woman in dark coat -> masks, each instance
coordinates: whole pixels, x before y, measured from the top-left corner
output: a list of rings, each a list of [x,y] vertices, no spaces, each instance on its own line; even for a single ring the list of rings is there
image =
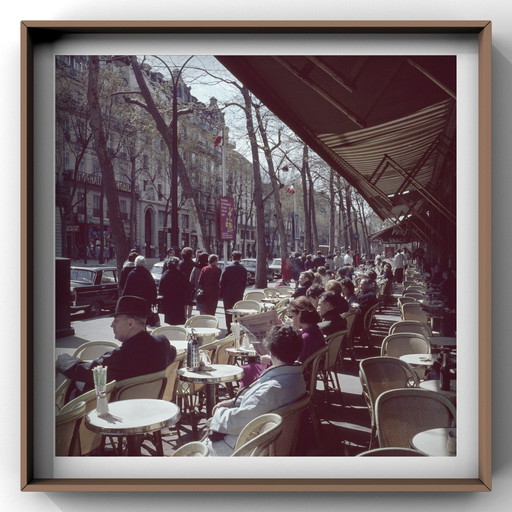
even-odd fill
[[[157,290],[154,278],[150,272],[145,266],[145,259],[142,255],[135,258],[135,268],[128,274],[122,294],[122,296],[128,295],[140,297],[144,298],[150,307],[156,303],[157,295]]]
[[[182,248],[181,255],[182,259],[180,260],[178,268],[184,274],[187,279],[191,279],[190,278],[191,273],[195,266],[193,259],[193,249],[189,247]],[[193,289],[191,286],[190,296],[186,304],[186,318],[190,317],[192,313],[192,309],[194,302],[194,298],[195,286]]]
[[[209,254],[203,252],[198,255],[197,262],[191,272],[189,278],[189,280],[193,288],[192,294],[194,299],[195,299],[197,291],[199,290],[198,280],[202,269],[208,265],[208,260]],[[201,301],[197,301],[197,308],[200,314],[204,313],[203,309],[203,305]]]
[[[203,291],[203,300],[202,305],[203,307],[202,314],[215,315],[220,292],[220,288],[219,284],[221,275],[221,269],[217,266],[218,260],[218,256],[214,254],[210,254],[208,261],[209,264],[202,269],[198,281],[198,285]]]
[[[179,259],[175,257],[171,257],[168,261],[167,271],[163,275],[160,282],[159,291],[162,296],[161,305],[164,316],[165,323],[172,325],[183,325],[186,320],[186,305],[190,302],[190,298],[192,293],[192,286],[189,280],[179,269]]]

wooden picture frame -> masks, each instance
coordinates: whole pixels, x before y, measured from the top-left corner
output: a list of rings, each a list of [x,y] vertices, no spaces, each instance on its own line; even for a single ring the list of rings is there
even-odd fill
[[[34,300],[34,267],[37,245],[34,240],[34,199],[38,192],[34,188],[34,163],[37,157],[34,151],[34,89],[35,51],[39,45],[47,44],[69,34],[260,34],[326,34],[330,33],[351,34],[419,34],[434,38],[444,34],[464,34],[478,41],[478,242],[478,269],[491,269],[491,23],[487,21],[298,21],[22,21],[21,26],[22,129],[21,136],[22,243],[21,366],[21,490],[29,491],[262,491],[436,491],[489,491],[491,486],[491,282],[486,273],[481,270],[478,276],[478,465],[478,474],[471,477],[451,479],[421,478],[400,479],[388,478],[357,479],[313,478],[210,479],[105,479],[83,478],[57,479],[36,477],[34,469],[34,414],[35,407],[34,312],[38,306]]]

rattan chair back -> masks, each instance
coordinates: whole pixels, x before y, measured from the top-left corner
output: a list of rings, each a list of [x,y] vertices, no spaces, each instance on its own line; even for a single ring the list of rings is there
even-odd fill
[[[431,345],[429,340],[424,335],[413,333],[397,333],[386,336],[383,341],[381,347],[381,356],[388,356],[398,358],[403,355],[410,354],[431,354]]]
[[[455,425],[456,411],[453,403],[440,393],[417,388],[409,388],[386,391],[377,398],[375,409],[375,413],[377,432],[380,447],[399,447],[410,448],[413,436],[420,432],[435,428],[447,428]]]
[[[257,417],[252,420],[244,427],[237,440],[233,457],[242,456],[273,456],[275,452],[274,442],[281,433],[282,425],[282,420],[281,416],[275,413],[268,413]]]
[[[86,413],[86,405],[85,401],[76,402],[71,409],[65,412],[59,412],[56,416],[55,445],[55,456],[67,456],[80,455],[79,432],[80,426]]]

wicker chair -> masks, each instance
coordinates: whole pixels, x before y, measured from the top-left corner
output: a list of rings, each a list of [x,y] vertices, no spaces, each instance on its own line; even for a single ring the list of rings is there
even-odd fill
[[[371,327],[375,318],[375,314],[381,303],[377,303],[369,308],[365,313],[363,319],[363,329],[361,337],[361,341],[368,344],[370,347],[371,339]]]
[[[278,310],[283,309],[281,308],[287,309],[289,304],[290,299],[287,297],[288,298],[283,298],[281,301],[276,304],[275,309]]]
[[[87,455],[99,448],[102,443],[102,436],[93,432],[86,427],[84,422],[82,422],[79,427],[79,437],[80,455]],[[60,415],[72,411],[81,401],[85,402],[85,414],[96,408],[96,391],[93,389],[70,401],[61,408]],[[109,400],[116,384],[116,380],[114,380],[106,384],[106,392],[107,400]]]
[[[389,334],[402,333],[413,333],[420,334],[426,337],[431,337],[433,334],[430,325],[426,323],[415,320],[405,320],[394,323],[389,330]]]
[[[320,369],[322,376],[327,399],[330,397],[328,396],[330,384],[334,390],[338,392],[341,399],[341,403],[343,404],[340,382],[336,370],[337,364],[340,358],[340,354],[342,350],[344,340],[347,334],[347,330],[343,330],[334,333],[326,337],[328,348],[324,362],[324,366]]]
[[[56,415],[55,448],[55,456],[69,456],[80,455],[80,451],[79,434],[80,426],[86,413],[86,401],[79,401],[71,408],[66,412],[61,412]]]
[[[373,357],[364,359],[360,362],[359,375],[365,400],[367,404],[371,420],[371,431],[369,445],[369,449],[371,449],[375,440],[376,432],[375,409],[375,404],[379,395],[385,391],[402,388],[411,387],[418,387],[419,383],[419,379],[416,373],[412,367],[399,359],[392,357]]]
[[[426,299],[426,294],[421,292],[415,291],[405,291],[403,295],[403,297],[408,297],[413,298],[417,301]]]
[[[306,384],[306,388],[311,397],[309,404],[309,408],[310,416],[316,441],[318,446],[321,446],[320,429],[320,422],[318,417],[315,398],[317,381],[320,370],[325,367],[325,363],[329,347],[327,344],[307,358],[302,364],[303,367],[302,372]]]
[[[279,286],[275,289],[277,289],[279,293],[279,295],[292,295],[294,290],[293,289],[292,287],[288,286]]]
[[[397,333],[389,335],[383,340],[381,348],[381,356],[389,356],[397,358],[406,354],[431,354],[431,345],[428,339],[420,334],[412,333]]]
[[[254,290],[256,291],[250,291],[245,293],[243,299],[246,300],[251,300],[255,301],[259,303],[260,302],[267,297],[264,291]]]
[[[418,301],[412,297],[406,297],[402,296],[397,298],[397,305],[399,309],[402,316],[403,316],[403,312],[402,309],[404,304],[407,303],[415,303]]]
[[[235,450],[232,455],[233,457],[244,456],[273,456],[275,453],[275,442],[282,430],[282,420],[281,416],[275,413],[268,413],[259,416],[250,421],[243,429],[239,435],[235,446]]]
[[[209,455],[209,450],[206,445],[199,441],[192,441],[178,448],[175,452],[170,455],[173,457],[183,456],[190,457],[205,457]]]
[[[271,412],[279,415],[282,419],[281,429],[281,433],[277,439],[274,446],[275,456],[291,456],[295,455],[298,437],[303,413],[309,406],[311,397],[307,392],[302,398]]]
[[[266,298],[278,298],[280,294],[278,289],[274,288],[266,288],[263,290]]]
[[[107,352],[115,349],[120,347],[120,344],[118,342],[110,341],[89,341],[81,345],[74,351],[73,356],[78,359],[85,361],[93,360],[98,358],[102,356]]]
[[[170,340],[187,340],[187,329],[182,326],[176,326],[167,325],[155,328],[151,333],[153,335],[158,334],[162,334],[166,336]]]
[[[421,389],[408,388],[385,391],[377,399],[375,409],[377,432],[380,447],[400,447],[409,448],[413,437],[419,432],[435,428],[450,427],[454,425],[456,414],[455,405],[440,393]]]
[[[408,456],[427,456],[424,454],[414,449],[410,448],[389,447],[387,448],[377,448],[373,449],[360,453],[355,456],[360,457],[367,457],[384,456],[382,457],[395,456],[399,457]]]
[[[247,309],[254,310],[255,313],[259,313],[261,310],[261,305],[259,301],[248,299],[245,299],[238,301],[234,304],[233,309]]]
[[[167,384],[166,370],[161,371],[122,380],[117,382],[113,394],[112,401],[119,401],[124,400],[145,398],[148,399],[161,399]]]
[[[233,347],[235,339],[234,335],[229,335],[221,340],[215,352],[213,360],[213,364],[228,364],[229,354],[225,351],[229,348]]]
[[[354,332],[356,313],[354,312],[346,312],[341,315],[347,322],[347,333],[345,337],[342,349],[341,356],[345,353],[349,354],[351,358],[352,362],[355,362],[356,356],[354,345]]]
[[[418,301],[414,303],[406,303],[402,305],[402,320],[416,320],[424,323],[428,323],[429,318],[426,312],[421,309],[421,305]]]
[[[405,287],[404,285],[404,294],[407,292],[417,292],[423,295],[425,294],[425,290],[426,290],[425,286],[414,284],[416,285],[412,285]]]
[[[212,315],[197,315],[191,317],[187,319],[185,323],[185,327],[199,327],[214,328],[218,328],[219,321],[217,317]]]

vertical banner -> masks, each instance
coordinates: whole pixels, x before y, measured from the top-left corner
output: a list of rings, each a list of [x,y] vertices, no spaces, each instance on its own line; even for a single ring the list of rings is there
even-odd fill
[[[219,198],[219,236],[220,240],[226,241],[230,241],[235,240],[235,233],[234,228],[235,224],[234,209],[234,199],[231,197],[224,196]]]

